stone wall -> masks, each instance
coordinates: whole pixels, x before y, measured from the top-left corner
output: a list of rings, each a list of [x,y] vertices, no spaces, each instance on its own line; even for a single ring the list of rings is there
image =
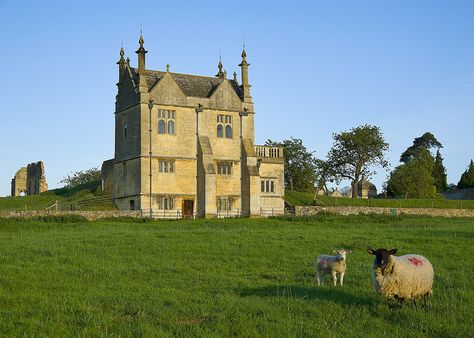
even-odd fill
[[[89,220],[94,220],[102,218],[129,217],[137,218],[142,217],[141,211],[125,211],[121,210],[103,211],[50,211],[41,210],[37,211],[0,211],[0,218],[11,218],[16,217],[25,218],[29,218],[45,216],[54,216],[75,215],[82,216]]]
[[[295,206],[295,216],[303,216],[314,215],[322,212],[335,213],[333,214],[346,215],[371,214],[385,214],[390,215],[394,213],[397,215],[423,215],[430,216],[453,217],[474,217],[474,210],[470,209],[445,209],[423,208],[393,208],[371,207],[345,206],[334,206],[330,207],[314,206]]]
[[[23,167],[17,171],[11,183],[11,196],[21,196],[22,193],[26,195],[27,193],[27,167]]]

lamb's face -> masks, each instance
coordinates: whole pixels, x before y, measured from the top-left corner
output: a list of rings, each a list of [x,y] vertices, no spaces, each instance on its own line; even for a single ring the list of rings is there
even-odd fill
[[[374,262],[373,268],[376,269],[380,269],[381,271],[385,271],[384,270],[387,265],[389,256],[394,255],[397,251],[399,249],[395,249],[387,250],[383,248],[380,248],[376,250],[370,248],[366,251],[368,251],[368,253],[376,256]]]
[[[342,249],[340,250],[334,250],[333,253],[336,253],[338,258],[338,260],[344,260],[346,259],[346,255],[352,253],[352,251],[350,250],[346,250]]]

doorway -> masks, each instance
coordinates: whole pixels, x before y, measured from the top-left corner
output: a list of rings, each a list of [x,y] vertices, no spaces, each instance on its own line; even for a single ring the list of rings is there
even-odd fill
[[[182,212],[183,218],[193,218],[193,209],[194,201],[192,200],[183,200],[182,208]]]

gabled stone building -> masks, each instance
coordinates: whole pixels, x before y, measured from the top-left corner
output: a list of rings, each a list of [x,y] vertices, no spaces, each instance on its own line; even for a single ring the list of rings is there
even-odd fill
[[[103,187],[111,192],[116,206],[121,209],[138,209],[149,211],[151,207],[156,216],[173,217],[260,216],[282,213],[284,208],[283,148],[259,146],[254,145],[254,126],[255,112],[248,79],[248,66],[245,48],[242,52],[241,73],[241,85],[235,72],[232,80],[228,79],[220,61],[217,74],[213,77],[173,73],[167,64],[166,71],[146,70],[144,40],[140,35],[138,54],[138,67],[133,69],[121,48],[118,64],[119,77],[115,111],[115,157],[103,163]]]

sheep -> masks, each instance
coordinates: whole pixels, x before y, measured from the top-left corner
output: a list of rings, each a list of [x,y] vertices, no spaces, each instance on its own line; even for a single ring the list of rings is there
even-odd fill
[[[389,308],[401,308],[404,301],[411,298],[413,305],[416,309],[416,301],[419,297],[423,297],[424,303],[424,308],[428,310],[428,305],[429,297],[432,293],[432,288],[434,276],[434,271],[432,266],[428,259],[420,255],[410,254],[399,256],[394,256],[398,249],[387,250],[383,248],[375,249],[367,248],[368,253],[376,256],[372,267],[373,273],[373,279],[375,291],[387,298]],[[394,300],[398,300],[398,304],[395,304]]]
[[[319,286],[324,284],[324,278],[326,274],[331,274],[334,286],[338,285],[337,284],[337,273],[340,273],[340,284],[342,287],[345,273],[346,269],[346,254],[353,252],[350,250],[334,250],[333,252],[337,254],[336,256],[324,255],[320,255],[317,259],[315,264],[316,272],[316,276],[315,278]]]

